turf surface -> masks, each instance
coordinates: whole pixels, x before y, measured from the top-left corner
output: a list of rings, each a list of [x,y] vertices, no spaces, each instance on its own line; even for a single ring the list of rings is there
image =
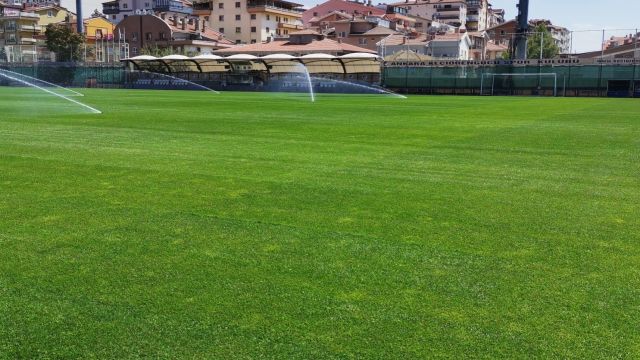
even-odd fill
[[[640,350],[640,100],[520,98],[412,97],[406,100],[367,96],[322,96],[313,104],[295,95],[187,92],[88,90],[81,100],[104,111],[103,115],[88,115],[58,99],[18,89],[1,89],[0,102],[0,357],[13,358],[343,358],[513,358],[639,358]]]

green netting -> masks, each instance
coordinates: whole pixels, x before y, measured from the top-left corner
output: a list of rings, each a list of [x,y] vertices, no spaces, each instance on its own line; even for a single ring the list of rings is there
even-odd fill
[[[120,64],[98,64],[92,65],[88,64],[60,63],[39,63],[29,65],[8,67],[5,69],[18,73],[36,78],[63,86],[72,87],[118,87],[124,82],[125,68]]]
[[[509,91],[515,94],[519,93],[524,94],[542,91],[552,96],[554,87],[554,78],[550,76],[518,76],[518,74],[557,74],[555,86],[559,95],[606,95],[610,80],[625,80],[634,83],[640,79],[640,65],[592,65],[570,66],[523,66],[497,65],[484,67],[476,66],[424,67],[408,66],[383,67],[381,77],[383,86],[395,89],[404,89],[415,92],[438,93],[465,93],[480,94],[482,86],[494,86],[496,91]],[[496,76],[494,80],[490,74],[515,74],[512,76]]]

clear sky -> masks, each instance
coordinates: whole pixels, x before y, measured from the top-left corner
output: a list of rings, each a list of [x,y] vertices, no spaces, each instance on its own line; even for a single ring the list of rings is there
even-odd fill
[[[602,31],[584,32],[580,30],[611,29],[605,33],[606,37],[623,35],[633,33],[633,29],[640,28],[640,0],[634,0],[544,0],[530,0],[530,18],[539,18],[550,19],[554,24],[566,27],[574,32],[574,50],[579,52],[593,50],[599,50],[602,38]],[[516,17],[516,6],[517,0],[490,0],[494,8],[506,8],[508,20]],[[101,4],[104,0],[83,0],[85,18],[95,9],[102,9]],[[296,0],[309,7],[321,2],[323,0]],[[62,5],[75,10],[75,0],[62,0]],[[384,0],[373,0],[374,4]],[[616,31],[612,29],[627,29]]]
[[[556,25],[563,26],[574,32],[574,51],[580,51],[599,50],[602,39],[602,29],[610,29],[604,33],[606,37],[617,36],[633,33],[636,28],[640,29],[640,0],[608,0],[604,1],[588,0],[530,0],[529,17],[549,19]],[[504,8],[507,12],[507,19],[512,19],[517,15],[516,0],[490,0],[494,8]],[[597,30],[601,31],[586,32],[580,30]],[[615,31],[613,29],[627,29]]]

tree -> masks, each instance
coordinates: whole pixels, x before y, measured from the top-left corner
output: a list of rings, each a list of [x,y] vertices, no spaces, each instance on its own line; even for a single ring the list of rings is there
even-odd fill
[[[47,46],[48,50],[55,52],[57,61],[77,61],[81,59],[81,46],[85,41],[84,35],[73,32],[69,27],[51,24],[47,26],[45,34]]]
[[[528,39],[528,44],[527,57],[530,59],[540,59],[540,46],[542,41],[542,54],[544,59],[548,59],[555,58],[559,54],[560,50],[547,27],[543,24],[540,24],[533,29],[532,34]]]

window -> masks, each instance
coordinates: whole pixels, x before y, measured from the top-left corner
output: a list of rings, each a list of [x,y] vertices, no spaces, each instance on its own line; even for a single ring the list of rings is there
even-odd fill
[[[316,13],[315,11],[313,14],[314,17],[317,17],[318,15],[317,11]]]
[[[145,35],[145,39],[148,41],[151,41],[152,39],[152,34],[151,32],[147,32]]]
[[[276,16],[275,20],[276,22],[280,22],[281,18],[278,16]]]
[[[131,51],[133,55],[137,55],[138,51],[137,47],[132,47],[132,50]]]
[[[162,40],[166,40],[166,33],[164,32],[160,32],[159,35],[159,39]]]
[[[132,41],[137,41],[138,39],[138,34],[137,32],[133,32],[132,35]]]
[[[270,19],[270,15],[267,14],[266,16],[266,20],[269,21]]]
[[[236,21],[240,21],[241,19],[241,15],[235,15],[235,19]]]
[[[250,19],[252,20],[256,20],[256,14],[251,14]]]
[[[48,10],[47,15],[49,17],[53,17],[53,12],[52,10]]]
[[[219,15],[219,21],[224,21],[224,15]]]
[[[235,7],[237,8],[241,8],[241,2],[235,2]]]
[[[346,32],[340,32],[339,35],[339,37],[346,37]]]
[[[149,8],[150,7],[150,3],[149,2],[145,2],[145,8]]]
[[[366,45],[367,43],[367,39],[365,38],[360,38],[359,40],[359,44],[362,45]]]
[[[220,28],[217,30],[221,33],[224,33],[224,28]]]
[[[286,23],[288,23],[288,18],[284,17],[286,18],[283,18],[283,22]]]
[[[251,41],[251,44],[255,44],[256,42],[255,38],[254,40],[253,38]]]
[[[220,2],[222,3],[219,3],[218,8],[220,9],[224,9],[224,3]]]
[[[252,33],[256,33],[257,31],[256,27],[254,26],[255,27],[251,27],[251,31]]]
[[[114,21],[116,19],[116,15],[112,15],[111,17]]]
[[[235,29],[235,33],[241,33],[241,28],[240,27],[236,27]]]
[[[128,9],[128,4],[126,3],[123,4],[123,9]]]
[[[269,27],[265,27],[267,28],[265,29],[268,34],[270,32],[270,28]]]
[[[289,30],[288,29],[284,29],[284,34],[287,35],[289,34]]]
[[[241,40],[236,40],[235,43],[237,44],[241,44]]]

